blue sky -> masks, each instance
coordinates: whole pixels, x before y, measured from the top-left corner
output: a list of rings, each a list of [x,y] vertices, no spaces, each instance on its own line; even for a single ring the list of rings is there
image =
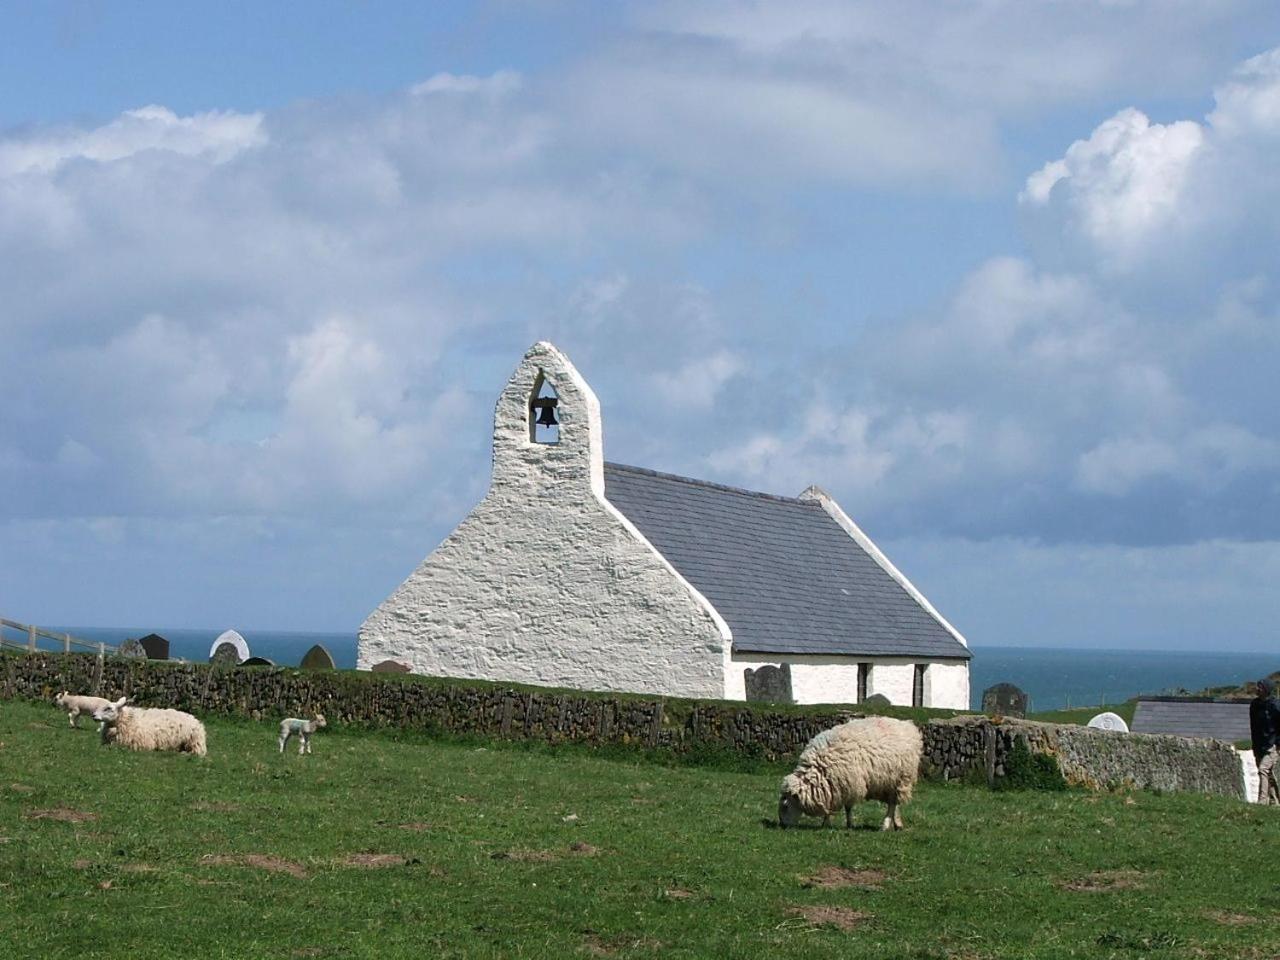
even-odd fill
[[[351,630],[484,494],[493,399],[526,346],[547,337],[568,352],[602,398],[608,458],[783,494],[823,485],[975,643],[1274,650],[1280,581],[1279,196],[1272,172],[1280,136],[1280,9],[1244,0],[1039,0],[582,4],[532,1],[485,4],[20,4],[0,16],[0,379],[0,614],[60,624]]]

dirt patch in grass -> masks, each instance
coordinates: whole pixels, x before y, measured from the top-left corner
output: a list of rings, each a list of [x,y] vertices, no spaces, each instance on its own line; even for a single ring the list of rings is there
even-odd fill
[[[528,862],[549,862],[557,860],[558,856],[554,851],[546,850],[513,849],[505,851],[499,851],[492,854],[491,859],[503,861]]]
[[[831,926],[846,932],[854,931],[873,918],[871,913],[846,907],[825,905],[791,907],[788,911],[789,915],[799,917],[812,926]]]
[[[126,872],[142,874],[159,872],[159,868],[151,864],[143,863],[130,863],[122,866],[121,869]]]
[[[73,869],[82,870],[90,868],[94,865],[94,861],[87,859],[81,858],[73,861],[72,864]]]
[[[1204,913],[1206,917],[1216,923],[1228,926],[1243,926],[1260,922],[1261,918],[1254,916],[1219,910],[1211,910]]]
[[[611,957],[624,950],[643,950],[651,952],[660,950],[665,944],[651,938],[633,938],[621,936],[606,937],[593,931],[585,931],[582,946],[583,952],[590,956],[599,957]]]
[[[663,896],[665,899],[676,900],[684,900],[689,899],[695,896],[694,892],[687,889],[678,887],[664,889]]]
[[[575,841],[569,845],[570,852],[576,855],[589,857],[597,855],[600,852],[598,848],[590,844],[580,841]]]
[[[217,866],[247,866],[265,870],[269,872],[286,873],[299,879],[304,879],[308,876],[305,868],[299,863],[274,856],[257,854],[246,854],[242,855],[206,855],[199,860],[203,864]]]
[[[21,783],[13,783],[9,785],[9,790],[20,793],[31,793],[35,791],[35,787]]]
[[[98,820],[97,814],[65,808],[51,808],[47,809],[33,810],[24,815],[27,820],[51,820],[70,823],[79,823]]]
[[[1112,870],[1110,871],[1097,871],[1081,878],[1060,881],[1058,885],[1061,889],[1076,892],[1110,892],[1131,889],[1141,889],[1144,885],[1144,875],[1138,870]]]
[[[407,857],[398,854],[376,853],[357,853],[348,856],[341,861],[346,866],[370,869],[402,866],[408,863]]]
[[[879,890],[885,879],[885,875],[882,871],[874,869],[852,869],[833,865],[821,868],[816,874],[805,879],[804,886],[808,888],[831,889],[854,887],[870,890]]]
[[[409,822],[396,825],[398,829],[415,832],[424,832],[432,829],[432,824],[425,822]]]

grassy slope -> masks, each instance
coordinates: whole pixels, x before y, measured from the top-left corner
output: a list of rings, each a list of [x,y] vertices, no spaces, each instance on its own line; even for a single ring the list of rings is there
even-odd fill
[[[48,706],[0,703],[0,957],[437,957],[559,956],[993,958],[1255,956],[1253,945],[1269,940],[1280,915],[1280,874],[1274,866],[1280,816],[1239,803],[1192,796],[989,793],[977,788],[924,784],[906,813],[909,830],[896,834],[836,829],[781,832],[761,824],[773,814],[778,774],[664,767],[594,757],[579,748],[555,753],[324,731],[311,757],[277,756],[269,724],[211,723],[209,759],[101,748],[89,730],[75,732]],[[808,889],[802,880],[828,864],[883,871],[881,889]],[[844,907],[871,915],[851,932],[810,924],[788,910],[816,906]],[[204,856],[272,855],[298,864],[305,878],[253,867],[201,862]],[[410,862],[378,870],[343,864],[358,853],[397,854]],[[55,807],[97,815],[81,824],[30,817]],[[1076,892],[1060,886],[1077,880],[1112,889]],[[593,854],[570,851],[576,841],[599,849]],[[867,804],[862,822],[879,815]]]

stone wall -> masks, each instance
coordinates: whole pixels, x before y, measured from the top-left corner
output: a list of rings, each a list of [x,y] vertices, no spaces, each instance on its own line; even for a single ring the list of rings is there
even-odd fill
[[[169,663],[74,654],[0,654],[0,696],[47,701],[63,689],[113,698],[127,694],[142,706],[170,706],[195,712],[265,720],[322,711],[332,725],[383,727],[515,739],[626,745],[685,753],[708,749],[782,761],[794,758],[813,735],[855,714],[851,708],[780,709],[721,701],[701,701],[530,689],[499,684],[435,679],[406,675]],[[1120,786],[1195,791],[1243,798],[1241,767],[1231,744],[1166,736],[1116,733],[1088,728],[976,716],[923,722],[925,749],[922,773],[943,779],[999,777],[1015,737],[1025,737],[1031,750],[1055,755],[1069,783],[1094,789]]]
[[[925,773],[949,779],[982,775],[989,783],[1004,774],[1004,763],[1017,738],[1023,738],[1032,752],[1054,755],[1068,783],[1096,790],[1120,787],[1209,793],[1243,798],[1245,787],[1236,750],[1227,742],[1180,737],[1115,732],[1080,726],[1007,719],[996,721],[986,717],[964,717],[931,722],[924,727],[926,746]]]

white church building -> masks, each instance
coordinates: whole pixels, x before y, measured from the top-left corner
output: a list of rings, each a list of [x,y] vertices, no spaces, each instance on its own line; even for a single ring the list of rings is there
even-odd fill
[[[600,691],[631,691],[684,697],[854,703],[879,693],[895,704],[968,708],[970,651],[965,640],[823,490],[812,486],[796,497],[775,496],[604,461],[600,402],[571,362],[549,342],[538,342],[526,353],[498,399],[494,421],[492,478],[486,497],[365,621],[359,632],[358,665],[362,670],[391,659],[420,674],[498,680]]]

